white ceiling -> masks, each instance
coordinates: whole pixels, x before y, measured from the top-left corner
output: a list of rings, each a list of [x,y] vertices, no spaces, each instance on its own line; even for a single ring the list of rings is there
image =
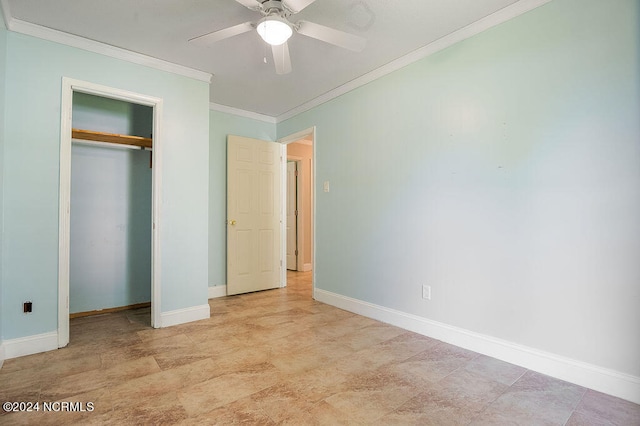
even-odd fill
[[[368,43],[362,52],[355,53],[295,33],[289,42],[293,72],[277,76],[272,63],[271,52],[255,31],[217,42],[209,47],[198,47],[187,41],[193,37],[248,21],[260,19],[260,15],[231,0],[2,0],[6,21],[17,20],[53,29],[213,74],[210,100],[218,104],[273,117],[280,116],[393,61],[516,3],[532,3],[531,0],[378,0],[318,0],[293,17],[292,21],[304,19],[364,37]]]

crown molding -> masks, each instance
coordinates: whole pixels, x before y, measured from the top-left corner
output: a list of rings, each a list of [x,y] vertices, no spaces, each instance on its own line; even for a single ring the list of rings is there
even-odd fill
[[[241,109],[224,105],[211,102],[210,104],[210,110],[221,112],[243,117],[265,122],[272,124],[277,124],[277,118],[267,115]]]
[[[447,35],[429,44],[357,78],[291,110],[276,117],[276,122],[281,122],[300,114],[360,87],[442,50],[516,17],[545,4],[553,0],[521,0]]]
[[[0,3],[4,17],[5,23],[8,30],[69,46],[110,57],[172,73],[195,79],[211,84],[212,74],[149,56],[81,37],[27,22],[13,18],[10,14],[9,4],[7,0],[1,0]]]

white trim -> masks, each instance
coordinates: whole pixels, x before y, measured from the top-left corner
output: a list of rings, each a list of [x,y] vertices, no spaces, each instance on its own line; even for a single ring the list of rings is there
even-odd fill
[[[161,327],[167,327],[210,318],[210,307],[207,303],[203,305],[195,306],[188,308],[179,309],[161,313]]]
[[[163,103],[162,99],[65,77],[62,77],[61,112],[59,200],[59,235],[58,302],[58,347],[65,347],[69,341],[69,276],[70,254],[70,225],[71,149],[72,106],[73,92],[80,92],[153,107],[153,130],[154,140],[152,153],[154,166],[152,170],[152,266],[151,279],[151,325],[156,328],[161,325],[161,252],[159,231],[161,222],[162,157],[163,135],[162,125],[163,113]]]
[[[227,286],[225,285],[221,285],[217,286],[214,286],[208,287],[208,299],[212,299],[216,298],[225,297],[227,296]]]
[[[274,124],[278,123],[277,122],[276,118],[271,116],[249,111],[238,108],[228,106],[211,102],[209,105],[210,110],[221,112],[243,117]]]
[[[276,117],[278,123],[286,120],[320,105],[355,89],[402,68],[482,32],[516,17],[545,4],[552,0],[521,0],[493,13],[460,29],[438,39],[429,44],[361,76],[326,93]]]
[[[76,48],[110,57],[145,66],[195,79],[211,84],[212,74],[149,56],[71,34],[38,25],[10,17],[9,11],[8,2],[3,0],[2,4],[6,25],[8,30]]]
[[[149,101],[153,102],[153,141],[152,160],[153,164],[152,173],[152,252],[151,291],[151,326],[155,328],[159,328],[161,323],[161,301],[162,297],[161,262],[162,256],[161,243],[162,205],[162,189],[163,161],[164,131],[163,125],[164,121],[164,106],[162,99],[154,98],[150,98]]]
[[[58,349],[58,332],[49,332],[46,333],[7,340],[3,341],[4,350],[6,359],[9,359],[57,349]]]
[[[518,344],[434,321],[421,317],[315,288],[315,300],[352,312],[409,330],[429,337],[486,355],[569,382],[640,404],[640,378],[598,366]]]
[[[277,141],[282,144],[287,144],[291,143],[296,142],[302,139],[309,140],[306,138],[310,137],[313,139],[315,135],[315,126],[294,133],[279,139]],[[310,143],[313,144],[313,142]]]
[[[61,105],[60,161],[59,180],[59,223],[58,280],[58,307],[57,311],[58,317],[58,347],[65,347],[69,341],[69,292],[70,270],[70,210],[71,188],[71,143],[72,121],[72,100],[73,94],[72,81],[64,78],[62,82]]]
[[[304,263],[302,271],[305,272],[311,271],[312,269],[312,263]]]
[[[5,357],[5,353],[4,342],[0,341],[0,369],[2,368]]]

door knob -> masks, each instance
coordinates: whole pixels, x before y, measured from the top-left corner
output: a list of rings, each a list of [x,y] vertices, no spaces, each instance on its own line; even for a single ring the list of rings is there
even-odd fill
[[[231,225],[235,225],[236,224],[236,220],[230,220],[228,223]]]

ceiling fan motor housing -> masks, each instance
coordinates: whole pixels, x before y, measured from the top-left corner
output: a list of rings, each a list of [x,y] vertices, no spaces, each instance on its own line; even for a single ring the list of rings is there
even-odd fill
[[[276,15],[284,17],[291,15],[291,12],[287,10],[285,6],[281,1],[277,0],[267,0],[262,3],[262,9],[264,14],[268,16],[271,15]]]

